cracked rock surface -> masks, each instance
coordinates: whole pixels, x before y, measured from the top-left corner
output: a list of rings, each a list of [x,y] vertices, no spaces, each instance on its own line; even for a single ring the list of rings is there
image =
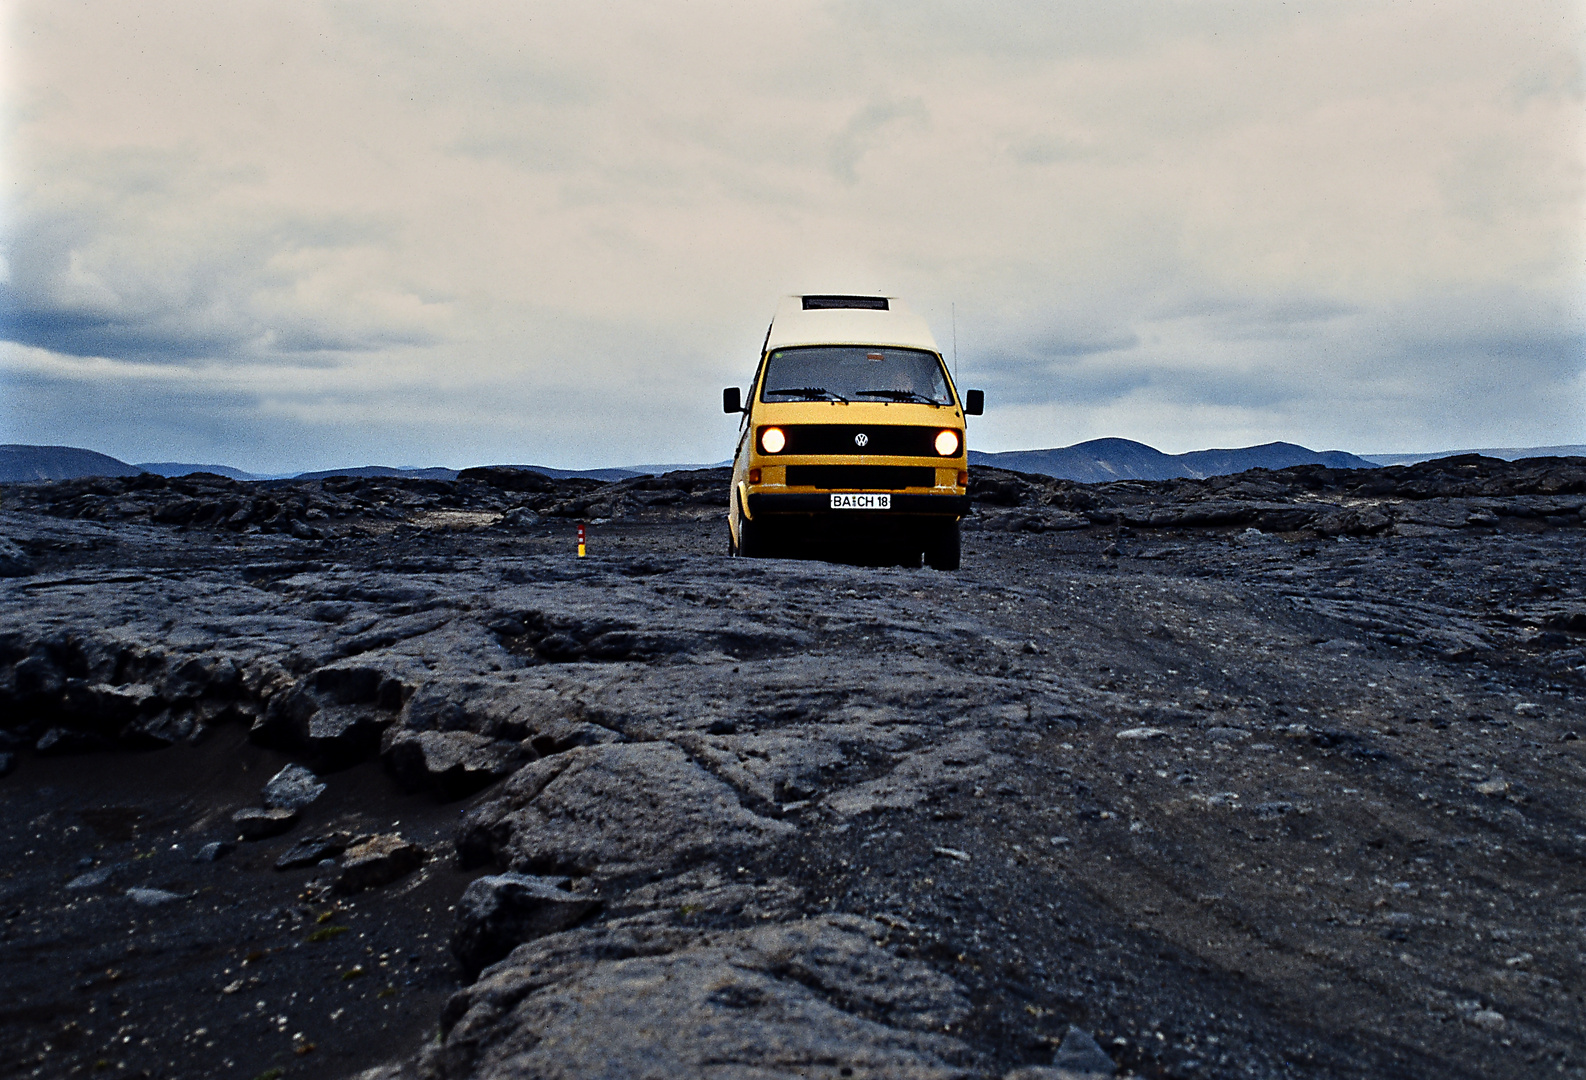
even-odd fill
[[[24,1007],[0,1013],[0,1075],[69,1075],[104,1060],[129,1074],[324,1077],[766,1077],[1337,1076],[1473,1077],[1585,1076],[1586,604],[1586,461],[1455,459],[1402,469],[1261,471],[1209,480],[1084,485],[978,469],[961,573],[808,561],[726,560],[715,472],[600,484],[473,469],[455,482],[341,479],[249,485],[209,478],[74,481],[0,488],[0,530],[17,573],[0,582],[0,812],[4,817],[0,986]],[[589,520],[590,558],[572,557],[576,521]]]

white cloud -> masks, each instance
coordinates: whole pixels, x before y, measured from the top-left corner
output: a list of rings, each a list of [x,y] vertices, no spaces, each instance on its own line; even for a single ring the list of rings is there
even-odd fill
[[[725,457],[732,423],[711,412],[718,385],[745,378],[777,295],[802,289],[885,290],[913,298],[946,344],[956,303],[963,377],[994,392],[975,441],[993,450],[1123,434],[1173,450],[1280,439],[1365,449],[1586,440],[1581,317],[1582,91],[1579,10],[1562,3],[1227,5],[1131,0],[1116,4],[563,5],[311,3],[19,5],[8,28],[4,317],[12,340],[0,377],[30,405],[3,413],[7,441],[75,442],[152,460],[196,430],[214,430],[208,454],[258,469],[335,465],[353,450],[388,460],[534,460],[567,465]],[[156,367],[172,406],[87,423],[80,405],[147,382]],[[62,358],[45,377],[36,349]]]

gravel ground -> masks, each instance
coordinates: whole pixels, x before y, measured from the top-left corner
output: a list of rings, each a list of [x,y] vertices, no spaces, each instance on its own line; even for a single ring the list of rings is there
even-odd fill
[[[1072,1024],[1091,1034],[1122,1073],[1155,1077],[1586,1077],[1586,818],[1583,814],[1586,654],[1581,464],[1476,463],[1467,470],[1253,473],[1219,482],[1080,486],[982,470],[961,572],[725,557],[717,496],[699,479],[514,492],[510,475],[447,483],[279,487],[236,522],[218,495],[22,484],[0,491],[0,525],[20,575],[0,580],[0,685],[12,774],[2,779],[0,1075],[342,1077],[387,1064],[389,1076],[999,1076],[1048,1063]],[[506,869],[555,877],[599,906],[577,926],[524,944],[474,982],[447,948],[467,884]],[[374,889],[337,892],[346,857],[282,872],[273,862],[304,836],[399,835],[427,849],[424,866]],[[309,765],[328,785],[289,832],[199,861],[204,843],[237,840],[232,819],[287,762]],[[591,519],[589,559],[572,557],[576,520]]]

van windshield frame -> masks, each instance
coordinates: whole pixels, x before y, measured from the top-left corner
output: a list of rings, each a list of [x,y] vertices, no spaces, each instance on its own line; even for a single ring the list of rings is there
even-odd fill
[[[939,355],[928,350],[890,346],[852,345],[816,345],[778,348],[766,354],[759,398],[764,403],[817,400],[913,403],[946,406],[954,404],[950,382]]]

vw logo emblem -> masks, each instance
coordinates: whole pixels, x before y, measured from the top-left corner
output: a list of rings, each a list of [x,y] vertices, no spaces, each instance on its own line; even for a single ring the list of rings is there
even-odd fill
[[[862,432],[855,435],[854,440],[856,446],[865,447],[869,441],[869,436],[865,433]]]

